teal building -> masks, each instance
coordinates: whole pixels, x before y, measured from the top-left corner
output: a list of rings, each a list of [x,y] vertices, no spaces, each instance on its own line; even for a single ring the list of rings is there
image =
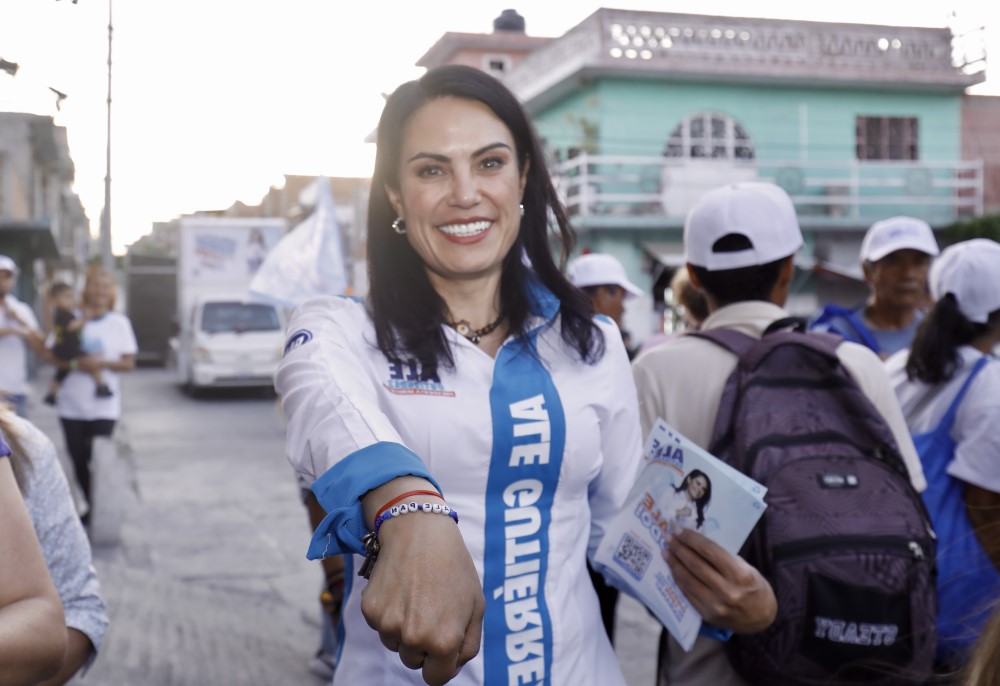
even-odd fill
[[[731,181],[766,180],[782,185],[794,199],[806,238],[792,309],[806,315],[824,301],[849,302],[864,295],[858,252],[862,235],[872,222],[901,213],[923,218],[936,228],[983,212],[983,162],[962,159],[962,102],[965,89],[985,79],[977,67],[956,62],[957,40],[949,29],[842,24],[600,9],[562,36],[535,43],[511,60],[509,71],[499,74],[526,105],[550,154],[549,162],[580,237],[579,250],[614,253],[650,295],[630,307],[625,322],[639,340],[662,327],[663,287],[683,259],[681,235],[685,213],[703,192]],[[458,57],[457,37],[466,37],[465,60],[469,64],[472,34],[446,34],[430,53],[440,61],[450,37]]]

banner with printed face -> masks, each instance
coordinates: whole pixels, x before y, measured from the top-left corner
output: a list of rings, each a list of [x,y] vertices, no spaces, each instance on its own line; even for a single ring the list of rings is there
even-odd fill
[[[181,262],[185,271],[182,277],[186,283],[248,283],[261,266],[270,250],[280,241],[284,233],[284,223],[266,219],[257,224],[244,220],[238,223],[213,219],[200,224],[196,219],[189,220],[182,237],[183,244],[180,248],[186,257]]]

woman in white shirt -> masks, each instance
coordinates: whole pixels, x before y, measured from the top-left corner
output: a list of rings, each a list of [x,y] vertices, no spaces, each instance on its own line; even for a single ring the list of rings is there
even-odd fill
[[[114,311],[116,295],[116,284],[113,275],[102,267],[95,267],[88,271],[81,304],[92,314],[81,330],[81,345],[85,356],[69,361],[58,361],[50,357],[50,363],[71,371],[60,386],[57,396],[57,409],[61,422],[68,452],[73,462],[75,476],[89,504],[92,498],[91,477],[91,465],[93,441],[96,436],[111,436],[122,409],[119,373],[134,370],[137,342],[128,317]],[[98,397],[93,373],[99,369],[112,395]]]
[[[676,527],[700,529],[705,522],[705,510],[711,498],[711,483],[707,475],[700,470],[695,469],[688,473],[681,482],[668,497],[665,507],[669,513],[670,519]]]
[[[986,239],[973,239],[946,248],[931,269],[930,285],[936,304],[919,328],[910,350],[898,353],[886,363],[920,456],[929,487],[923,494],[938,536],[938,662],[948,671],[965,662],[971,645],[983,627],[992,604],[1000,593],[1000,426],[1000,365],[991,353],[1000,340],[1000,244]]]

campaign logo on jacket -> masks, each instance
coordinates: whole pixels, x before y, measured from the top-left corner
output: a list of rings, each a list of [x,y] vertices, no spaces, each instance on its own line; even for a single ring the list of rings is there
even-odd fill
[[[312,340],[313,336],[312,332],[306,329],[299,329],[290,336],[285,346],[283,355],[287,355],[291,351],[300,347]]]
[[[427,395],[447,397],[455,397],[455,392],[446,389],[436,372],[429,371],[423,368],[418,360],[412,359],[398,362],[390,362],[388,367],[389,375],[383,385],[390,393],[401,395]]]

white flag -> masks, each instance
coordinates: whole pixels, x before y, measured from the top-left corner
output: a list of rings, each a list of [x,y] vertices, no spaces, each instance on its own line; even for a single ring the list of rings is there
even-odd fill
[[[336,218],[334,200],[326,177],[316,179],[316,204],[310,216],[292,229],[271,249],[250,283],[249,292],[252,297],[283,307],[294,308],[314,296],[344,294],[347,282],[339,227]]]

